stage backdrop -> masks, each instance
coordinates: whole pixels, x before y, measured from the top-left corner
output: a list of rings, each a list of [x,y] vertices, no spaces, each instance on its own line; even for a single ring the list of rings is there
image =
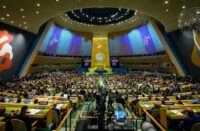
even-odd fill
[[[13,75],[18,75],[18,72],[23,64],[24,61],[29,51],[36,36],[36,35],[33,34],[16,28],[2,23],[0,23],[0,79],[4,80],[2,81],[7,81],[12,79]]]
[[[163,46],[160,40],[150,22],[147,23],[147,24],[134,29],[127,34],[109,40],[109,48],[110,56],[121,56],[136,55],[151,54],[163,51]]]
[[[42,48],[41,46],[40,52],[49,54],[54,55],[58,55],[75,56],[91,56],[91,41],[89,40],[85,41],[84,37],[77,35],[71,32],[67,29],[52,24],[45,38],[43,43],[42,44]]]

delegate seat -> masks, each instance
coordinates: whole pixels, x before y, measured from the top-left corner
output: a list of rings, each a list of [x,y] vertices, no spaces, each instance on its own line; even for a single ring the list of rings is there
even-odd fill
[[[200,123],[196,123],[198,124],[194,124],[191,129],[191,131],[199,131],[200,129]]]
[[[25,124],[22,120],[16,119],[12,119],[11,121],[13,128],[14,129],[16,130],[14,131],[27,131],[26,125]]]
[[[141,126],[142,131],[154,131],[153,129],[155,129],[155,130],[156,131],[156,129],[155,128],[150,122],[144,121]]]

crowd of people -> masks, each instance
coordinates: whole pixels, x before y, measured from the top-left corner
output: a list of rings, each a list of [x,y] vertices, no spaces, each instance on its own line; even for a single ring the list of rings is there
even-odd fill
[[[58,93],[69,94],[85,94],[92,93],[88,91],[92,91],[96,89],[98,85],[98,77],[91,75],[85,76],[87,75],[83,73],[67,72],[55,72],[53,73],[44,73],[36,74],[29,76],[17,79],[14,79],[13,82],[9,82],[0,88],[0,92],[18,94],[18,96],[22,98],[33,97],[36,95],[38,96],[41,95],[46,95],[46,96],[50,95],[54,95]]]
[[[132,104],[133,109],[139,101],[139,96],[148,96],[149,100],[151,100],[151,97],[163,97],[162,100],[168,100],[167,96],[175,96],[177,100],[191,99],[193,95],[197,95],[200,94],[200,83],[191,81],[191,79],[186,78],[182,78],[169,74],[155,73],[139,71],[131,71],[124,73],[112,73],[112,75],[100,75],[103,80],[103,87],[100,87],[99,80],[99,75],[95,74],[79,73],[66,71],[68,72],[62,72],[42,73],[30,75],[22,78],[17,78],[12,81],[5,84],[1,85],[0,92],[8,93],[17,94],[18,98],[34,98],[34,96],[48,96],[58,94],[65,94],[69,95],[76,94],[82,94],[87,100],[91,100],[95,98],[99,87],[102,88],[101,91],[106,96],[108,96],[108,104],[111,106],[114,100],[118,103],[122,104],[125,108],[127,105],[127,101],[129,94],[137,98]],[[180,94],[184,85],[191,85],[187,93]],[[159,104],[154,106],[156,107],[151,110],[160,108]],[[180,125],[180,129],[184,127],[184,125]],[[1,115],[6,112],[0,114]]]
[[[193,82],[189,79],[183,78],[179,78],[175,76],[167,74],[155,73],[136,71],[132,72],[131,72],[120,74],[114,74],[110,76],[106,76],[104,82],[105,80],[105,87],[112,92],[116,92],[118,94],[125,95],[123,94],[129,95],[152,94],[156,95],[157,96],[171,96],[177,93],[181,93],[181,86],[190,84],[193,86],[187,91],[191,91],[194,94],[199,94],[200,92],[200,84],[197,82]],[[124,89],[120,92],[117,92],[122,89]]]
[[[99,86],[98,75],[87,75],[86,73],[66,72],[54,72],[52,73],[40,73],[17,79],[15,79],[11,82],[6,83],[5,85],[0,88],[0,92],[3,92],[17,94],[21,97],[24,97],[38,95],[50,95],[59,93],[70,94],[83,94],[89,96],[96,92],[96,90]],[[138,95],[153,94],[157,96],[171,96],[181,92],[181,86],[184,85],[192,84],[192,87],[188,90],[195,94],[200,94],[200,83],[194,83],[187,79],[179,79],[175,76],[170,75],[166,74],[156,73],[143,72],[139,71],[133,71],[135,72],[121,73],[114,73],[111,75],[107,75],[103,77],[104,81],[104,85],[110,93],[110,95],[116,95],[114,96],[123,95]],[[191,96],[187,94],[177,95],[177,99],[186,99]]]

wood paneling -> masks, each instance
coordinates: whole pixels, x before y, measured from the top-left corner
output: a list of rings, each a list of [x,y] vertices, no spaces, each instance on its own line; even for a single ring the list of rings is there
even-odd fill
[[[119,58],[119,62],[122,63],[170,63],[170,60],[168,56],[167,55],[163,55],[161,56],[156,56],[150,57],[152,56],[137,57],[125,57]]]
[[[57,66],[43,67],[31,67],[28,72],[28,74],[36,73],[48,71],[63,70],[71,70],[77,68],[81,68],[81,65],[66,65],[64,66]]]
[[[82,63],[82,59],[80,58],[76,58],[68,57],[70,58],[62,57],[57,57],[43,56],[37,56],[34,61],[33,64],[53,64],[60,63],[64,64],[65,63]]]
[[[131,70],[135,69],[136,70],[145,70],[156,71],[160,72],[173,73],[177,74],[176,68],[174,67],[164,67],[152,65],[123,65],[124,68],[127,68]]]

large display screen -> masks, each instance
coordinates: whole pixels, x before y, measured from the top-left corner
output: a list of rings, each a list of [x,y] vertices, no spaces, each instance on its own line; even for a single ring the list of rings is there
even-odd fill
[[[171,47],[174,48],[174,49],[178,55],[181,61],[186,68],[189,74],[195,78],[199,79],[200,75],[200,50],[198,50],[198,46],[196,45],[200,45],[200,42],[196,41],[195,40],[194,33],[192,30],[188,30],[184,31],[184,32],[180,30],[177,30],[167,34],[167,37],[170,41]],[[200,39],[200,35],[198,33],[197,35],[197,39]]]
[[[127,34],[121,35],[123,36],[116,37],[113,39],[109,39],[109,48],[110,56],[123,56],[138,55],[142,55],[151,54],[163,51],[163,46],[158,36],[151,23],[149,22],[145,25],[144,25],[132,30]]]
[[[0,23],[0,80],[5,81],[12,80],[13,76],[14,76],[18,75],[18,71],[19,71],[28,53],[29,52],[33,42],[34,42],[36,35],[33,34],[16,28],[2,23]]]
[[[85,40],[85,38],[81,36],[75,34],[65,28],[59,27],[53,24],[50,28],[42,44],[42,46],[40,50],[40,52],[49,54],[53,55],[57,55],[76,56],[91,56],[91,47],[92,45],[90,40]]]
[[[91,67],[91,62],[89,61],[84,61],[83,66],[85,68],[87,68]]]

